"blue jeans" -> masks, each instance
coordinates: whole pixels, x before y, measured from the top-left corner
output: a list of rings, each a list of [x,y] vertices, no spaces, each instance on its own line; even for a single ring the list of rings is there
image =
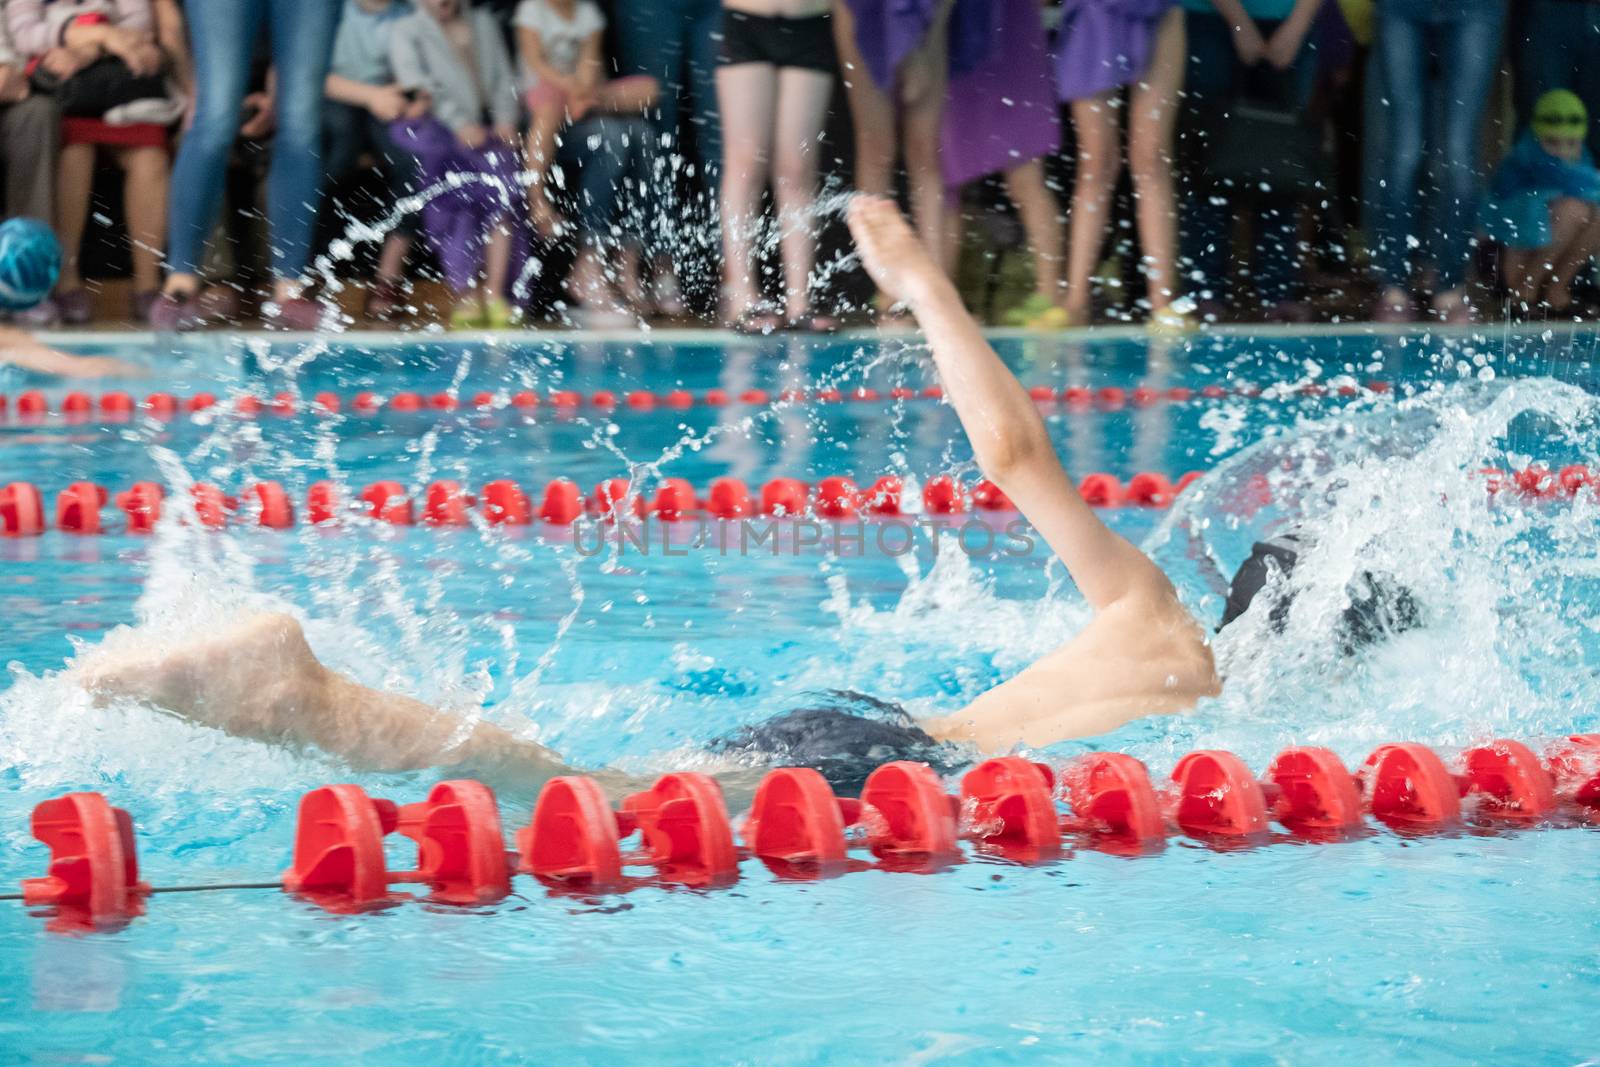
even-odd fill
[[[322,178],[321,149],[323,96],[334,34],[342,7],[341,0],[204,0],[186,5],[198,88],[194,124],[184,137],[172,174],[168,247],[170,266],[179,273],[198,273],[204,244],[218,215],[227,160],[236,139],[256,40],[265,28],[271,36],[271,60],[276,74],[276,123],[267,188],[273,270],[279,278],[300,278],[308,264]]]
[[[620,49],[620,71],[625,74],[647,74],[657,79],[661,87],[659,118],[661,132],[672,139],[662,157],[681,153],[686,124],[693,126],[692,138],[699,167],[708,189],[716,189],[722,154],[721,133],[714,74],[719,60],[722,11],[720,0],[618,0],[615,6]]]
[[[1438,272],[1440,291],[1459,288],[1465,276],[1477,216],[1482,179],[1477,157],[1478,135],[1486,98],[1498,59],[1505,3],[1482,0],[1385,0],[1379,6],[1373,57],[1387,97],[1380,106],[1384,137],[1367,141],[1370,149],[1381,153],[1376,175],[1381,181],[1372,215],[1373,263],[1384,286],[1406,287],[1414,267],[1412,241],[1420,258],[1431,258]],[[1436,130],[1432,189],[1434,219],[1425,221],[1417,206],[1427,125]]]
[[[1301,298],[1304,286],[1299,272],[1298,191],[1236,189],[1205,179],[1198,173],[1193,195],[1185,206],[1181,235],[1183,255],[1194,274],[1191,293],[1221,300],[1228,289],[1232,222],[1251,203],[1250,217],[1254,220],[1250,259],[1236,271],[1250,276],[1257,294],[1268,304]],[[1232,44],[1232,31],[1219,15],[1190,12],[1187,17],[1189,59],[1185,78],[1186,108],[1196,115],[1203,110],[1226,122],[1221,115],[1247,77],[1266,78],[1265,64],[1251,71],[1243,66]],[[1309,101],[1317,68],[1317,51],[1310,37],[1287,72],[1269,78],[1280,94],[1271,102],[1303,111]],[[1264,20],[1257,25],[1268,38],[1279,23]],[[1202,142],[1217,132],[1213,129],[1198,132]],[[1203,171],[1204,148],[1196,150],[1203,160],[1197,170]]]
[[[592,240],[603,240],[619,230],[627,237],[643,238],[646,219],[644,200],[649,188],[655,154],[647,124],[639,117],[603,114],[588,116],[561,133],[555,162],[569,174],[562,206],[569,213],[584,236]]]
[[[1519,119],[1523,122],[1530,120],[1534,103],[1546,91],[1559,88],[1569,89],[1581,96],[1589,111],[1588,145],[1592,152],[1600,148],[1600,64],[1594,61],[1600,54],[1600,5],[1564,0],[1530,0],[1521,38],[1517,41],[1515,70],[1516,102]]]

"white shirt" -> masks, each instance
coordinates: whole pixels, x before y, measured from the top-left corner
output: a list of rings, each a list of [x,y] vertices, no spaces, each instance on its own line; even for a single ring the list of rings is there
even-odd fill
[[[604,29],[607,21],[594,0],[577,0],[571,19],[562,15],[546,0],[522,0],[515,12],[514,25],[534,31],[539,35],[546,62],[558,71],[569,75],[576,72],[583,45],[590,36]],[[531,89],[538,84],[538,75],[524,64],[522,74],[525,89]]]

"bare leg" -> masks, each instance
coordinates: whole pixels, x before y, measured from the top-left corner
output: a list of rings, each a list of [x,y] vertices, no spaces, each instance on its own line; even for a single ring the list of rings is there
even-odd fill
[[[1562,228],[1570,231],[1563,240],[1559,235],[1555,246],[1558,250],[1552,261],[1551,276],[1546,288],[1546,300],[1553,311],[1563,311],[1571,305],[1570,285],[1578,270],[1600,251],[1600,210],[1590,203],[1563,198],[1552,205],[1552,211],[1561,210],[1564,215]]]
[[[773,181],[783,257],[786,313],[790,322],[802,319],[811,307],[809,292],[816,242],[817,142],[822,134],[833,81],[826,73],[794,68],[779,71]]]
[[[778,87],[777,69],[771,65],[754,63],[720,67],[716,74],[724,147],[721,186],[721,209],[724,250],[724,318],[733,323],[750,313],[760,301],[759,287],[754,277],[754,238],[760,226],[761,196],[767,182],[773,143]]]
[[[1531,307],[1537,298],[1539,287],[1539,279],[1533,264],[1546,255],[1544,250],[1508,248],[1504,250],[1502,261],[1502,273],[1514,306],[1518,310]]]
[[[154,291],[160,286],[160,263],[167,225],[169,165],[167,152],[160,148],[131,148],[119,152],[119,161],[125,173],[124,195],[126,216],[132,250],[134,289],[139,293]]]
[[[535,174],[528,190],[531,220],[539,233],[547,237],[555,235],[560,228],[561,220],[548,194],[549,172],[554,160],[555,139],[565,120],[565,110],[561,104],[540,107],[535,110],[527,137],[527,154],[530,170]]]
[[[1043,160],[1034,160],[1006,172],[1007,189],[1017,208],[1035,260],[1036,280],[1036,293],[1054,303],[1062,303],[1065,295],[1062,275],[1063,261],[1063,232],[1057,201],[1046,184]]]
[[[1077,168],[1070,222],[1066,308],[1075,323],[1088,323],[1091,311],[1090,281],[1104,243],[1115,182],[1121,167],[1120,133],[1114,95],[1107,93],[1072,103],[1072,117],[1078,145]]]
[[[405,234],[391,233],[384,242],[376,270],[377,279],[384,282],[398,283],[403,280],[404,265],[412,244],[412,239]]]
[[[899,72],[905,158],[909,181],[912,216],[923,243],[948,273],[950,268],[945,240],[946,191],[942,171],[941,148],[942,123],[948,76],[948,19],[950,6],[947,2],[927,38],[905,62]]]
[[[63,253],[58,292],[68,292],[81,288],[83,284],[80,268],[81,243],[86,225],[95,161],[95,149],[93,145],[79,144],[64,147],[60,155],[57,174],[56,224]]]
[[[855,183],[857,190],[874,195],[889,195],[892,190],[893,168],[896,156],[895,115],[894,106],[889,96],[873,82],[856,41],[854,18],[848,5],[840,0],[834,4],[834,31],[854,128],[856,168]]]
[[[500,299],[509,283],[508,275],[512,250],[512,236],[506,219],[502,217],[494,220],[489,225],[485,243],[485,275],[483,289],[485,300]]]
[[[655,79],[649,76],[638,75],[609,81],[600,87],[596,95],[597,105],[603,111],[621,114],[640,113],[656,105],[660,94],[659,85]]]
[[[1152,312],[1164,310],[1179,294],[1176,258],[1176,217],[1172,164],[1174,132],[1184,72],[1186,40],[1183,11],[1174,7],[1162,21],[1144,82],[1136,84],[1131,93],[1129,123],[1129,164],[1135,190],[1136,211],[1150,302]]]

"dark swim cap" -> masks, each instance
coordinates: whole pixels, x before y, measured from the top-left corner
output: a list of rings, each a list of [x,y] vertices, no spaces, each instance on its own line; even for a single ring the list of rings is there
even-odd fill
[[[1336,637],[1341,651],[1347,655],[1387,637],[1420,627],[1422,614],[1412,593],[1402,583],[1366,570],[1346,587],[1349,603],[1342,614]],[[1288,612],[1295,594],[1286,581],[1297,563],[1304,542],[1295,532],[1253,544],[1251,554],[1233,575],[1219,630],[1231,624],[1249,609],[1259,593],[1279,575],[1269,616],[1274,632],[1281,633],[1286,626]]]
[[[838,792],[850,795],[858,794],[867,777],[883,763],[895,760],[926,762],[943,774],[965,762],[956,746],[934,740],[900,706],[851,691],[827,691],[819,705],[794,709],[757,724],[741,726],[732,734],[712,741],[707,747],[714,752],[745,752],[779,765],[807,766],[817,770]]]

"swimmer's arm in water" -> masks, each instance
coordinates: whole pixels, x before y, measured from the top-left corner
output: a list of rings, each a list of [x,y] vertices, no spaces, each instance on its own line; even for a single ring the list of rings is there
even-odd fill
[[[909,305],[928,338],[945,392],[958,414],[984,475],[1005,492],[1058,556],[1091,605],[1100,611],[1132,592],[1171,590],[1166,577],[1138,548],[1106,527],[1087,505],[1058,460],[1034,402],[990,346],[946,275],[934,262],[891,201],[874,197],[856,197],[850,205],[849,223],[863,262],[882,291]]]
[[[171,650],[141,650],[129,656],[103,650],[77,667],[76,680],[97,699],[124,697],[149,704],[181,718],[250,739],[294,746],[312,746],[361,770],[400,771],[440,766],[461,777],[479,777],[505,792],[530,793],[551,776],[574,772],[553,751],[486,721],[467,722],[411,698],[368,688],[326,667],[315,656],[295,619],[283,614],[261,614],[243,620],[203,640]],[[613,791],[644,788],[639,782],[617,772],[601,772],[594,776]]]
[[[0,365],[11,364],[30,371],[70,378],[89,378],[109,376],[142,377],[145,371],[135,365],[107,356],[73,356],[50,347],[27,332],[13,327],[0,325]]]

